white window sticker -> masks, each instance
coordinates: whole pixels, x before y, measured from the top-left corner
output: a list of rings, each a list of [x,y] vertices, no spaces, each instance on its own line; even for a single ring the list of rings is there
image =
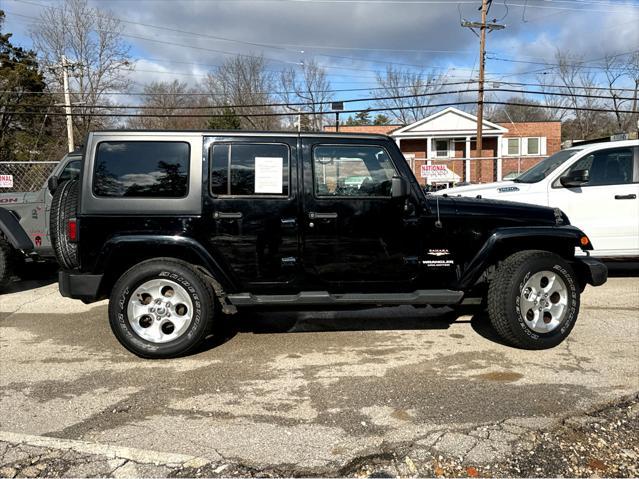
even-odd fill
[[[4,175],[0,174],[0,188],[12,188],[14,184],[13,177],[12,175]]]
[[[266,194],[283,194],[283,157],[255,157],[255,185],[254,192],[257,194],[261,193]]]

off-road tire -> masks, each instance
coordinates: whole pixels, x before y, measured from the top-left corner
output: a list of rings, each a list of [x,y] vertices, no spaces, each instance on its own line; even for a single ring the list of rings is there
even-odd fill
[[[15,256],[15,252],[13,248],[4,237],[0,234],[0,290],[6,288],[11,281],[11,279],[14,273]]]
[[[71,180],[60,185],[55,192],[52,199],[50,214],[50,229],[51,239],[57,261],[63,269],[73,269],[79,267],[78,250],[78,244],[70,241],[67,231],[68,225],[68,220],[76,217],[78,200],[79,180]]]
[[[510,345],[524,349],[538,350],[552,348],[562,342],[570,333],[578,316],[580,304],[580,287],[573,270],[569,264],[559,256],[550,252],[538,250],[529,250],[516,253],[505,259],[498,267],[488,289],[487,305],[490,322],[503,341]],[[523,288],[530,276],[541,271],[550,271],[559,276],[566,285],[567,295],[567,304],[566,313],[559,326],[547,333],[539,333],[534,331],[527,325],[520,309],[520,297]]]
[[[113,287],[109,302],[109,320],[112,331],[120,343],[132,353],[142,358],[153,359],[169,358],[183,355],[197,346],[208,336],[212,334],[215,317],[216,303],[214,291],[204,276],[190,264],[173,258],[155,258],[137,264],[124,273]],[[134,331],[129,321],[127,310],[129,302],[136,289],[144,283],[155,279],[166,279],[176,283],[184,288],[190,297],[193,305],[193,317],[186,331],[176,339],[165,343],[157,343],[146,340]]]

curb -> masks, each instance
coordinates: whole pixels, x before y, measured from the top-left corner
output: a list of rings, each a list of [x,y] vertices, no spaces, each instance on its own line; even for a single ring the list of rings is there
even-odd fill
[[[170,453],[133,448],[79,440],[63,439],[52,437],[31,435],[4,431],[0,431],[0,441],[11,443],[17,445],[25,445],[58,449],[66,449],[85,454],[104,456],[108,459],[124,459],[139,463],[159,465],[164,465],[171,467],[199,468],[211,462],[205,458],[175,453]]]

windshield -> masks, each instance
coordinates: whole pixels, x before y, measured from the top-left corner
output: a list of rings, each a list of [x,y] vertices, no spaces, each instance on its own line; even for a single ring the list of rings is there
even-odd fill
[[[551,173],[567,160],[581,150],[577,149],[569,149],[560,151],[542,161],[517,177],[513,181],[520,183],[535,183],[540,181],[547,177]]]

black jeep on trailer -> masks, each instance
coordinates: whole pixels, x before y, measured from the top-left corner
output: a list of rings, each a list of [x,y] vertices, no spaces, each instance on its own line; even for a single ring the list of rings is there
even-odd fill
[[[570,332],[578,315],[580,294],[587,284],[602,285],[608,278],[605,265],[587,256],[591,241],[560,210],[511,202],[425,195],[395,143],[386,136],[374,135],[304,133],[100,131],[88,135],[80,180],[62,184],[55,193],[61,206],[52,221],[55,249],[62,268],[59,280],[61,295],[90,302],[109,297],[109,320],[116,337],[131,352],[150,359],[182,355],[214,331],[214,327],[240,308],[349,308],[407,304],[486,308],[491,322],[504,341],[520,348],[541,349],[557,346]]]

